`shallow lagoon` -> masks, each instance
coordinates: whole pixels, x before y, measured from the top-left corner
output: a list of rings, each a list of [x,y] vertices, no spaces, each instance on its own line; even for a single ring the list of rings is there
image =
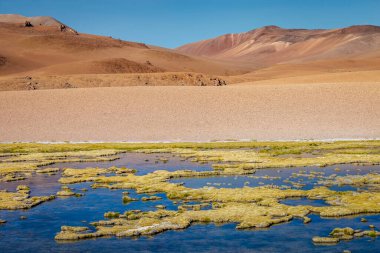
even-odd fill
[[[211,252],[215,251],[232,252],[283,252],[287,250],[293,252],[331,252],[341,252],[346,249],[356,252],[376,252],[380,245],[380,241],[366,237],[329,246],[314,245],[311,240],[314,235],[326,236],[335,227],[343,227],[348,226],[357,229],[367,229],[370,223],[380,228],[380,215],[372,215],[352,217],[340,219],[323,219],[316,215],[309,215],[313,222],[304,225],[302,220],[298,219],[266,229],[258,230],[235,230],[235,224],[216,225],[212,224],[194,224],[185,230],[177,231],[168,231],[153,237],[129,238],[102,238],[66,243],[57,243],[54,239],[55,234],[60,231],[62,225],[78,226],[87,225],[91,222],[103,219],[103,214],[108,211],[123,211],[138,209],[145,211],[154,210],[156,205],[164,205],[170,210],[175,210],[178,205],[167,199],[165,194],[155,194],[163,200],[145,202],[139,201],[123,204],[122,199],[122,193],[126,190],[91,189],[91,183],[83,183],[69,186],[79,193],[82,188],[88,188],[83,197],[60,198],[45,203],[26,211],[0,211],[0,218],[9,221],[5,224],[0,226],[0,252],[81,252],[85,251],[114,252],[136,251],[145,252]],[[280,179],[274,179],[252,178],[247,176],[235,177],[191,178],[171,181],[185,182],[188,187],[202,187],[213,181],[227,184],[213,187],[243,187],[246,180],[251,180],[249,186],[259,186],[259,181],[268,184],[284,184],[283,180],[302,170],[324,172],[326,177],[332,174],[344,175],[349,174],[366,174],[372,171],[380,171],[379,166],[363,166],[346,165],[321,168],[317,167],[309,168],[273,169],[258,170],[253,176],[261,177],[265,176],[280,177]],[[169,159],[167,162],[157,161],[162,155],[158,157],[154,154],[128,154],[123,154],[121,159],[110,162],[93,163],[57,164],[49,167],[64,167],[83,168],[92,166],[97,167],[122,166],[138,169],[138,174],[145,174],[157,169],[176,170],[180,169],[203,170],[211,170],[211,164],[199,164],[187,161],[182,161],[169,155],[163,155]],[[52,176],[37,174],[27,180],[7,183],[0,183],[0,189],[16,190],[17,185],[26,184],[31,187],[32,195],[45,195],[54,194],[62,187],[57,181],[60,177],[59,173]],[[308,204],[313,205],[318,204],[322,205],[319,200],[295,199],[286,199],[282,203],[290,205]],[[144,195],[129,191],[131,197],[141,199]],[[316,179],[311,179],[304,188],[313,187]],[[366,217],[367,223],[360,223],[360,217]],[[26,216],[27,220],[21,220],[19,216]],[[340,172],[333,169],[337,167],[341,168]],[[308,178],[302,177],[304,182]]]
[[[136,175],[144,175],[152,172],[158,170],[164,170],[173,171],[185,169],[189,169],[197,171],[202,171],[213,170],[210,163],[199,164],[186,160],[180,158],[171,154],[155,154],[133,153],[121,153],[117,155],[120,158],[112,161],[100,162],[79,162],[57,163],[56,164],[42,167],[41,168],[53,167],[60,168],[75,168],[79,169],[82,168],[93,167],[106,168],[114,166],[119,167],[126,167],[136,169],[137,171]]]
[[[257,170],[254,175],[234,176],[222,176],[212,177],[196,178],[176,179],[169,181],[175,183],[184,183],[184,185],[190,188],[212,187],[219,188],[241,188],[245,186],[254,187],[265,185],[285,186],[294,188],[293,182],[303,184],[299,188],[304,190],[308,190],[321,185],[318,181],[324,178],[313,177],[309,177],[313,172],[322,177],[328,177],[334,174],[338,176],[355,175],[362,175],[374,172],[380,172],[380,166],[341,165],[335,165],[337,166],[317,167],[312,166],[308,167],[290,168],[261,169]],[[329,188],[336,191],[354,191],[358,189],[352,186],[344,185],[340,186],[338,185],[334,185]],[[302,176],[292,176],[296,174],[304,175]],[[286,182],[287,178],[291,182]],[[339,171],[335,169],[339,167]]]

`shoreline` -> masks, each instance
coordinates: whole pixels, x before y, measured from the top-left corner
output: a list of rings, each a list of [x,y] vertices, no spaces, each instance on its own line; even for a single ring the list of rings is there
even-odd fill
[[[277,140],[253,140],[245,139],[229,140],[225,140],[195,141],[148,141],[144,142],[134,141],[111,141],[113,142],[105,141],[58,141],[54,142],[46,141],[26,141],[4,142],[0,142],[0,144],[175,144],[188,143],[201,144],[206,143],[204,144],[217,143],[265,143],[269,142],[272,143],[282,143],[286,142],[295,143],[320,142],[360,142],[379,141],[380,137],[378,138],[356,139],[343,138],[327,139],[309,139],[305,140],[301,139]]]

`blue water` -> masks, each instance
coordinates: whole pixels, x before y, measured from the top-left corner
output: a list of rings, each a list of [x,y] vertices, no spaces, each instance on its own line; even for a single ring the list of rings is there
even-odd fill
[[[41,168],[53,167],[58,168],[76,168],[78,169],[82,168],[93,167],[106,168],[114,166],[119,167],[124,167],[137,169],[137,175],[144,175],[152,172],[156,170],[163,170],[174,171],[178,170],[189,169],[198,171],[202,171],[213,170],[210,163],[200,164],[192,162],[188,160],[182,160],[178,157],[171,154],[161,154],[127,153],[122,153],[117,155],[119,159],[113,161],[97,162],[77,162],[59,163],[42,167]],[[160,158],[168,159],[166,163],[160,160]]]
[[[288,198],[290,199],[285,199],[280,201],[280,203],[287,205],[294,206],[303,205],[307,205],[319,207],[323,206],[327,206],[330,204],[327,204],[324,200],[320,199],[316,199],[298,198]]]
[[[174,179],[169,182],[176,183],[184,183],[184,185],[190,188],[214,187],[217,188],[240,188],[245,186],[254,187],[266,185],[287,186],[287,187],[296,188],[290,183],[283,180],[287,179],[293,182],[299,183],[304,185],[299,189],[307,190],[324,185],[319,183],[321,179],[317,177],[311,178],[304,176],[300,176],[292,179],[292,173],[299,173],[306,170],[306,174],[309,175],[311,171],[318,172],[323,172],[323,177],[327,177],[333,174],[340,176],[351,175],[361,175],[373,172],[380,172],[380,166],[370,166],[348,165],[339,165],[337,166],[330,166],[321,168],[312,166],[306,168],[304,167],[299,168],[263,169],[257,170],[255,174],[251,175],[237,176],[221,176],[197,178],[188,178]],[[356,191],[358,188],[347,185],[334,185],[328,188],[337,191]],[[336,171],[335,168],[340,168],[340,171]],[[262,178],[269,175],[269,178]]]
[[[92,189],[89,182],[69,186],[75,191],[83,193],[82,197],[59,198],[42,204],[29,210],[0,211],[0,218],[9,221],[5,224],[0,226],[0,252],[143,252],[303,252],[341,252],[346,249],[356,252],[379,252],[380,240],[365,238],[356,239],[331,246],[314,245],[310,239],[314,236],[327,236],[334,227],[352,227],[356,229],[367,229],[370,223],[380,228],[380,215],[372,215],[351,217],[339,219],[323,219],[313,214],[309,216],[313,222],[304,225],[302,219],[295,219],[287,223],[277,225],[267,229],[255,230],[235,230],[236,224],[194,224],[185,230],[177,231],[168,231],[152,237],[128,238],[100,238],[67,243],[57,243],[54,239],[55,234],[60,231],[61,225],[78,226],[90,226],[90,222],[102,220],[105,212],[114,211],[122,213],[128,210],[140,210],[144,211],[155,210],[157,205],[164,205],[170,210],[176,210],[180,203],[175,204],[162,193],[154,194],[163,198],[162,200],[145,202],[139,201],[123,204],[122,198],[124,190]],[[259,181],[268,184],[285,184],[281,181],[301,170],[325,171],[326,175],[333,174],[363,174],[379,170],[379,166],[360,167],[351,165],[345,165],[340,172],[333,171],[337,166],[322,168],[302,168],[263,170],[258,171],[254,176],[278,176],[282,179],[271,180],[257,179],[246,177],[224,177],[185,179],[178,180],[190,187],[201,187],[211,180],[227,184],[213,187],[228,187],[229,182],[231,187],[243,187],[245,180],[252,180],[250,186],[258,185]],[[176,170],[180,169],[211,170],[210,164],[201,165],[187,161],[181,161],[177,158],[170,157],[167,163],[155,163],[156,155],[135,154],[135,156],[128,153],[122,159],[114,161],[94,164],[99,167],[124,166],[138,169],[141,175],[159,169]],[[14,191],[19,184],[26,184],[31,186],[33,196],[54,194],[62,187],[57,181],[61,176],[58,174],[53,176],[41,175],[36,175],[24,181],[5,183],[0,183],[0,189],[6,189]],[[282,203],[290,205],[304,204],[317,206],[326,205],[323,200],[310,200],[303,198],[282,200]],[[63,164],[63,167],[95,166],[88,163]],[[134,190],[128,190],[131,197],[141,199],[145,194],[137,194]],[[366,217],[367,223],[360,222],[360,217]],[[314,186],[315,180],[311,181],[305,185]],[[87,188],[88,192],[80,192],[81,188]],[[26,220],[21,220],[19,216],[27,216]],[[184,204],[197,204],[195,201]]]

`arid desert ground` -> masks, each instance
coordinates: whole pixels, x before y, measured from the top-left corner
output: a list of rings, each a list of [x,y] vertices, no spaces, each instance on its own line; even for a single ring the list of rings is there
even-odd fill
[[[380,26],[362,25],[325,29],[282,28],[273,24],[238,33],[231,33],[170,48],[123,40],[107,35],[87,34],[68,24],[47,16],[27,17],[15,14],[0,14],[0,252],[204,252],[324,252],[378,252],[380,239]],[[118,1],[118,5],[106,4],[91,21],[91,26],[107,27],[111,34],[117,35],[114,11],[107,22],[100,21],[107,8],[124,10],[121,17],[125,26],[137,24],[136,20],[126,18],[126,12],[143,1]],[[45,7],[61,6],[58,12],[70,17],[78,9],[67,11],[66,4],[82,8],[78,1],[52,1]],[[168,10],[180,2],[189,8],[197,1],[144,1],[144,7],[169,3]],[[91,12],[104,3],[92,0],[85,10]],[[257,6],[271,1],[243,1],[244,5]],[[153,25],[145,7],[143,24]],[[154,20],[158,25],[170,19],[164,16]],[[168,35],[162,26],[160,39]],[[32,1],[34,10],[42,1]],[[80,14],[78,24],[87,20]],[[204,7],[214,1],[201,1]],[[226,1],[229,14],[232,1]],[[285,10],[291,1],[286,1]]]
[[[290,84],[240,85],[217,87],[123,87],[89,88],[19,91],[0,91],[0,105],[2,109],[0,116],[1,125],[0,140],[5,141],[105,141],[111,142],[126,141],[135,142],[237,140],[289,140],[312,139],[369,139],[380,136],[380,84],[370,83]]]
[[[333,30],[316,30],[288,29],[272,26],[256,29],[246,33],[225,35],[217,38],[186,45],[173,50],[101,36],[82,34],[67,26],[62,32],[59,27],[62,23],[50,17],[29,18],[16,15],[1,15],[0,20],[1,45],[0,60],[0,138],[2,142],[21,141],[200,141],[241,139],[260,140],[341,139],[370,139],[380,137],[380,28],[375,26],[357,26]],[[33,27],[24,27],[24,20],[31,20]]]

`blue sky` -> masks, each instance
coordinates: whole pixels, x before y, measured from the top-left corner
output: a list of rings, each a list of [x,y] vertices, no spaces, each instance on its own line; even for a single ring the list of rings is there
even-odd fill
[[[0,13],[15,13],[28,16],[38,16],[45,15],[52,16],[76,29],[81,32],[105,35],[126,40],[135,41],[172,48],[186,43],[214,37],[223,34],[241,32],[267,25],[276,25],[286,28],[336,28],[359,24],[367,24],[380,25],[380,0],[106,0],[102,1],[98,0],[0,0]]]

